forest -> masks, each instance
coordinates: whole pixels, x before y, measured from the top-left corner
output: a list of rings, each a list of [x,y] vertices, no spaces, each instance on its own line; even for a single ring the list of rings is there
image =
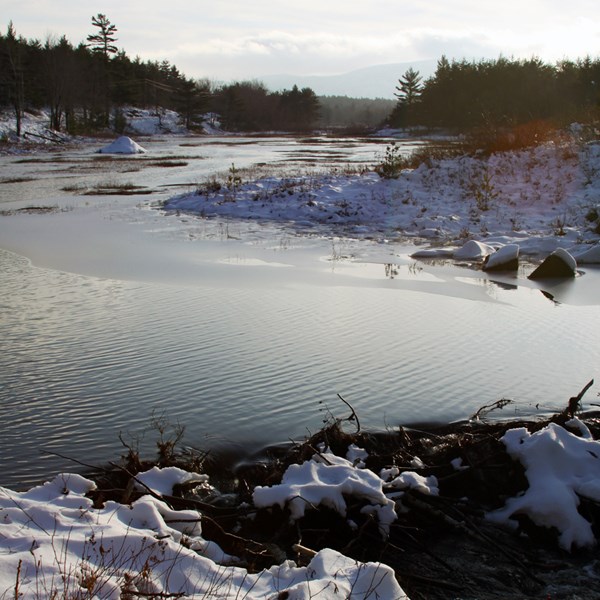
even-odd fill
[[[105,15],[99,14],[91,19],[96,32],[87,36],[87,42],[74,46],[64,35],[58,39],[28,40],[18,35],[11,22],[5,35],[0,35],[0,106],[13,108],[17,123],[17,134],[20,135],[20,119],[25,110],[46,107],[50,109],[52,129],[73,134],[97,130],[110,125],[118,131],[124,124],[119,111],[126,106],[176,110],[181,114],[187,127],[194,128],[206,112],[218,112],[223,126],[232,131],[283,129],[290,131],[307,131],[315,127],[319,114],[319,101],[314,92],[308,88],[271,92],[260,82],[248,81],[216,86],[206,79],[196,80],[187,77],[167,61],[143,61],[138,57],[132,59],[116,45],[116,28]]]
[[[199,126],[205,113],[217,113],[224,128],[230,131],[276,131],[304,132],[318,128],[366,130],[384,126],[468,131],[543,122],[558,126],[578,121],[588,123],[598,120],[600,109],[600,59],[563,60],[551,66],[536,58],[526,60],[502,58],[476,61],[439,59],[435,73],[425,80],[411,68],[398,79],[396,100],[318,97],[310,87],[271,92],[260,80],[217,84],[207,79],[190,79],[167,61],[142,61],[139,57],[131,58],[117,46],[117,27],[102,13],[91,19],[91,31],[85,42],[74,46],[66,37],[28,40],[18,35],[11,21],[0,41],[0,106],[14,110],[19,135],[21,118],[25,110],[50,108],[50,128],[74,134],[95,131],[110,126],[118,132],[126,125],[121,110],[128,106],[178,111],[189,129]]]
[[[271,92],[260,81],[244,81],[218,85],[207,79],[193,79],[187,77],[167,61],[142,61],[138,56],[133,59],[117,47],[117,29],[104,14],[92,17],[93,34],[88,35],[86,42],[75,46],[64,36],[58,39],[28,40],[18,35],[12,23],[8,25],[6,35],[0,35],[0,107],[10,107],[16,116],[18,134],[20,134],[20,119],[24,110],[50,108],[51,129],[74,134],[98,130],[109,126],[118,131],[125,125],[121,110],[128,106],[160,110],[171,109],[181,114],[187,128],[192,129],[200,125],[205,113],[217,113],[224,128],[230,131],[259,131],[282,130],[296,132],[309,131],[315,128],[374,128],[386,119],[395,105],[393,100],[358,99],[343,97],[317,97],[312,89],[293,86],[291,90]]]
[[[391,125],[399,127],[421,126],[469,131],[478,128],[513,127],[529,123],[544,121],[557,126],[578,122],[593,123],[600,115],[600,59],[587,58],[561,61],[551,66],[536,58],[522,60],[503,58],[477,61],[449,60],[443,55],[433,76],[422,82],[419,72],[409,69],[400,79],[396,88],[398,101],[389,120]]]

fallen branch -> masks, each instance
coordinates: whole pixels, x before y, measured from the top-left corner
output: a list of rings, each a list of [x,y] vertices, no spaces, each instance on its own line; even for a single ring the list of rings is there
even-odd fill
[[[510,404],[514,403],[514,400],[503,398],[491,404],[484,405],[477,410],[470,418],[470,420],[479,420],[481,416],[485,416],[486,415],[494,410],[501,409]]]

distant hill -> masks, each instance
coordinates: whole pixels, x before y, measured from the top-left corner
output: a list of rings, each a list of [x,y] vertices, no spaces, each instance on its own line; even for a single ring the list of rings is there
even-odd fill
[[[376,65],[336,75],[327,75],[302,76],[283,74],[262,76],[258,78],[272,91],[291,89],[295,84],[299,87],[310,87],[319,96],[346,96],[356,98],[382,98],[393,99],[396,86],[400,77],[411,67],[420,72],[424,79],[432,75],[435,71],[437,64],[437,60],[420,61],[396,63]]]

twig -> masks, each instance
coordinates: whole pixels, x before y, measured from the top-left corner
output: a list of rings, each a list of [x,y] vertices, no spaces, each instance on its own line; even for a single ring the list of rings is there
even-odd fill
[[[361,429],[360,423],[357,414],[355,410],[349,402],[347,401],[338,393],[337,395],[340,400],[349,407],[351,411],[351,415],[346,419],[349,421],[355,421],[357,429],[356,433],[359,433]]]
[[[109,472],[107,469],[94,465],[89,464],[65,455],[59,453],[54,451],[42,450],[42,454],[51,455],[68,460],[75,463],[88,468],[99,471],[105,472]]]
[[[306,446],[309,448],[322,459],[324,463],[330,466],[333,466],[333,463],[326,458],[320,451],[307,442],[306,441]]]
[[[296,552],[303,558],[309,560],[315,557],[318,552],[297,543],[292,546],[292,549]]]
[[[487,414],[492,411],[497,409],[501,409],[510,404],[514,403],[512,399],[502,398],[501,399],[493,403],[486,405],[481,406],[470,418],[470,420],[479,420],[481,413]]]
[[[176,592],[172,593],[162,592],[152,592],[130,591],[128,589],[128,594],[135,596],[147,598],[180,598],[186,595],[184,592]]]
[[[129,472],[129,470],[124,467],[113,462],[109,462],[110,465],[118,469],[123,471],[125,473],[137,483],[144,488],[145,488],[150,495],[158,500],[166,502],[165,496],[157,493],[144,483],[138,478],[136,476]]]

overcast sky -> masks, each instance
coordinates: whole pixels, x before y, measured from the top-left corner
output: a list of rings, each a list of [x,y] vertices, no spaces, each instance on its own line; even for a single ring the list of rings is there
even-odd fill
[[[596,0],[354,0],[98,0],[0,0],[4,32],[11,19],[18,34],[30,39],[64,35],[75,45],[92,33],[91,16],[104,13],[118,29],[118,45],[132,57],[138,55],[144,60],[168,60],[189,77],[207,77],[215,80],[252,79],[271,74],[320,75],[342,73],[371,65],[437,59],[443,54],[450,58],[462,59],[507,57],[522,58],[537,56],[548,62],[569,58],[600,55],[600,21]]]

